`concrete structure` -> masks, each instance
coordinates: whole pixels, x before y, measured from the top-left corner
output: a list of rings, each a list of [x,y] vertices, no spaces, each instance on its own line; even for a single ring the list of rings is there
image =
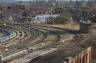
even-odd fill
[[[59,15],[51,15],[47,14],[49,15],[38,15],[34,18],[37,20],[41,22],[42,23],[54,23],[54,22]]]

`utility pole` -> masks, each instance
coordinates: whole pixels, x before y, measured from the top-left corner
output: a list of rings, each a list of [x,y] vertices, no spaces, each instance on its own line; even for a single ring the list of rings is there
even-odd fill
[[[2,52],[0,50],[0,63],[2,63],[2,59],[3,55],[2,57]]]
[[[2,63],[2,56],[0,54],[0,63]]]

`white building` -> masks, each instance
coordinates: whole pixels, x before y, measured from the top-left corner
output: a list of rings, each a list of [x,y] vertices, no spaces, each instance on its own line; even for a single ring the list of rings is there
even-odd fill
[[[57,15],[52,15],[46,14],[48,15],[43,14],[45,15],[38,15],[34,18],[37,20],[41,22],[42,23],[55,23],[53,22],[57,20],[55,19],[59,16],[61,16],[56,14]]]

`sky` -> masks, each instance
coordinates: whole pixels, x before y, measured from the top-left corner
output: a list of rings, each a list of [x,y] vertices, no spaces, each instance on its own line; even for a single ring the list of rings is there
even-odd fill
[[[20,1],[34,1],[32,0],[0,0],[0,2],[9,2]],[[57,1],[61,1],[63,0],[59,0]],[[70,1],[68,0],[67,0],[65,1]],[[74,1],[76,0],[72,0]],[[48,0],[46,0],[46,1],[47,1]],[[80,1],[81,0],[79,0],[79,1]]]
[[[33,1],[31,0],[0,0],[1,1]]]

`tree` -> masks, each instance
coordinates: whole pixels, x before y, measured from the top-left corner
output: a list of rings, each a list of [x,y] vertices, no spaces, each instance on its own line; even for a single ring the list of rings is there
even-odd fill
[[[71,19],[69,12],[65,11],[62,13],[61,13],[59,17],[58,16],[55,22],[57,24],[65,24],[71,21],[70,17]]]
[[[22,14],[23,17],[26,17],[28,15],[27,12],[24,11]]]
[[[96,23],[96,16],[92,17],[88,20],[90,20],[94,23]]]

